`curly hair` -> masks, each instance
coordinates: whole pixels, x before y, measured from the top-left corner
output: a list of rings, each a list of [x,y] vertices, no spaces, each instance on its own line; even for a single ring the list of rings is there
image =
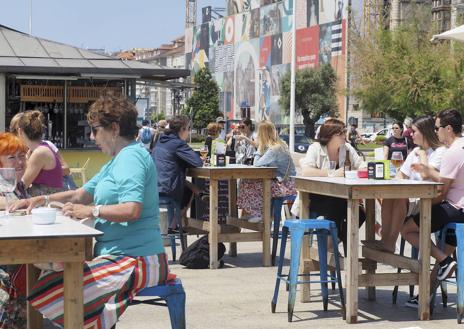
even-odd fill
[[[17,152],[21,152],[26,153],[28,149],[28,147],[15,135],[11,133],[0,133],[0,155],[4,156],[5,155],[13,155],[17,153]]]
[[[124,97],[118,97],[111,95],[106,95],[104,96],[100,96],[90,107],[87,117],[89,125],[93,125],[97,123],[103,127],[106,128],[110,127],[113,122],[119,124],[120,129],[119,136],[129,139],[134,139],[138,132],[137,121],[138,112],[134,104]]]

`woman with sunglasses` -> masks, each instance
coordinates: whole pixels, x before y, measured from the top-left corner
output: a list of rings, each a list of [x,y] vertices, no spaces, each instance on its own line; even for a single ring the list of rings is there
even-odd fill
[[[27,324],[26,309],[26,269],[24,265],[2,265],[0,268],[0,299],[0,328],[19,329],[26,328]],[[26,158],[27,146],[17,137],[10,133],[0,133],[0,168],[14,168],[16,172],[17,184],[15,191],[7,196],[10,200],[27,198],[29,196],[21,180],[26,168]],[[5,210],[5,197],[0,197],[0,208]]]
[[[128,99],[111,96],[102,96],[90,107],[87,119],[91,129],[91,137],[102,151],[111,158],[92,179],[79,189],[41,196],[19,201],[10,209],[26,208],[29,213],[35,206],[45,206],[51,201],[57,201],[65,204],[62,210],[65,215],[76,219],[91,218],[95,219],[95,228],[103,232],[102,236],[96,238],[94,249],[94,259],[83,263],[84,281],[84,328],[111,328],[140,289],[165,283],[168,278],[168,264],[159,229],[159,210],[157,176],[155,165],[149,153],[135,141],[138,130],[136,123],[138,113],[136,108]],[[44,272],[34,286],[29,297],[30,303],[48,318],[61,326],[63,325],[63,272]]]
[[[34,196],[52,193],[64,190],[63,177],[63,170],[60,158],[53,148],[46,142],[42,140],[45,128],[44,123],[44,115],[39,111],[36,110],[32,111],[27,111],[22,114],[17,121],[17,136],[26,144],[29,149],[28,165],[26,171],[23,176],[22,180],[25,186],[29,188],[30,194]]]
[[[236,163],[240,164],[244,164],[248,161],[253,161],[254,153],[256,150],[257,144],[252,121],[246,117],[238,127],[240,132],[238,135],[234,135],[236,142],[235,146],[236,158]]]
[[[318,141],[310,145],[305,157],[300,162],[303,176],[316,177],[325,176],[329,176],[329,170],[330,162],[335,163],[335,176],[343,177],[344,164],[347,152],[348,152],[353,171],[365,166],[365,164],[354,148],[346,140],[346,128],[344,123],[337,119],[328,119],[321,127]],[[347,235],[347,225],[346,221],[347,215],[347,200],[334,197],[318,195],[311,195],[311,218],[322,216],[335,222],[337,226],[339,239],[346,247]],[[365,212],[360,205],[359,217],[360,216],[359,224],[361,225],[365,220]],[[296,200],[294,204],[298,204]]]
[[[403,136],[403,124],[397,121],[393,123],[392,128],[392,134],[384,143],[384,159],[391,160],[393,152],[401,152],[402,154],[403,160],[406,159],[410,147],[414,146],[409,144],[407,138]]]
[[[413,143],[418,146],[412,151],[411,151],[395,177],[397,179],[425,180],[429,180],[425,173],[419,173],[414,171],[414,167],[418,164],[433,168],[434,171],[439,172],[443,155],[446,149],[439,140],[434,130],[435,126],[435,121],[432,117],[426,116],[415,119],[412,123],[412,135]],[[384,199],[382,203],[382,228],[380,241],[368,241],[364,243],[372,248],[390,252],[395,252],[396,243],[401,229],[406,218],[417,215],[419,212],[420,200],[415,198],[409,199]]]

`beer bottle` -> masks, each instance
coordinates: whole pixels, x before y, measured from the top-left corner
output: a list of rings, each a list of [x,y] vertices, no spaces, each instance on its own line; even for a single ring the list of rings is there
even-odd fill
[[[348,149],[346,151],[344,167],[344,177],[346,177],[346,172],[351,170],[351,166],[350,153]]]

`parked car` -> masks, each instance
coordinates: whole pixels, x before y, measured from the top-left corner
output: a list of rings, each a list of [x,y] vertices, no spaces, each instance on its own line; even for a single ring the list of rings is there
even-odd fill
[[[303,134],[295,134],[294,148],[294,152],[301,153],[306,153],[311,142],[310,139]],[[289,135],[280,135],[280,138],[287,143],[287,146],[289,143]]]
[[[375,142],[376,138],[379,136],[386,137],[384,138],[389,138],[391,135],[391,128],[385,128],[373,133],[365,133],[361,134],[361,137],[366,141],[371,142]]]

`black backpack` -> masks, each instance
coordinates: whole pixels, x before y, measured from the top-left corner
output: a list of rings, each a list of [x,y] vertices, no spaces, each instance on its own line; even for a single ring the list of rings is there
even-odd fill
[[[205,235],[187,247],[182,253],[179,259],[179,263],[184,266],[191,269],[204,269],[209,268],[210,257],[209,256],[209,246],[208,237],[209,236]],[[218,261],[224,256],[226,249],[225,245],[222,243],[218,243]],[[221,261],[221,265],[224,263]]]

